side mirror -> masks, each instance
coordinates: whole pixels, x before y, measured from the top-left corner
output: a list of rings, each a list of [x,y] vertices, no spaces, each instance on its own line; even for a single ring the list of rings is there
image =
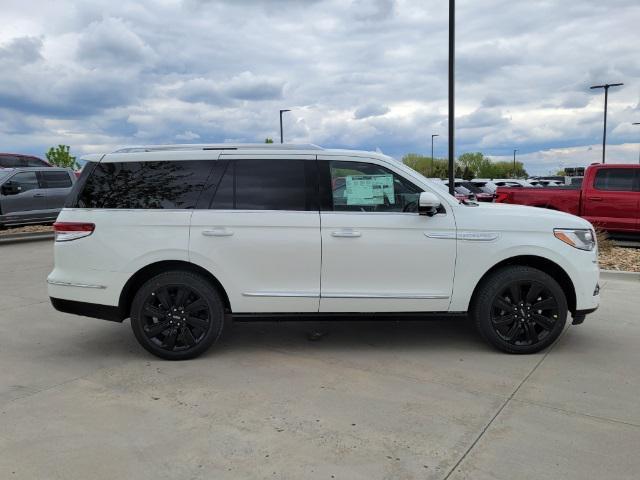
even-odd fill
[[[1,188],[1,193],[4,195],[14,195],[20,193],[21,189],[22,188],[18,185],[15,184],[11,181],[7,181]]]
[[[418,210],[420,215],[432,216],[437,213],[438,209],[441,205],[439,198],[434,194],[430,192],[421,192],[419,198],[419,206]]]

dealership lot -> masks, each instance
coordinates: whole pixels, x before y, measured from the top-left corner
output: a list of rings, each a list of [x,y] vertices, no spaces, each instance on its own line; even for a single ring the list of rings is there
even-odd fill
[[[236,323],[215,348],[197,360],[175,363],[158,360],[138,346],[128,326],[54,312],[47,299],[45,278],[52,265],[52,247],[49,241],[0,245],[0,478],[254,478],[429,478],[440,479],[637,478],[640,467],[640,349],[639,280],[602,279],[602,307],[581,326],[568,328],[553,349],[532,356],[508,356],[488,348],[463,321],[298,323],[290,322]],[[308,341],[308,333],[317,330],[327,334],[318,341]]]

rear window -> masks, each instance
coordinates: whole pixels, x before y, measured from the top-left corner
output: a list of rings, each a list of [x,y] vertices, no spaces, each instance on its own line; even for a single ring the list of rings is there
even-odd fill
[[[43,188],[67,188],[72,186],[72,182],[70,177],[68,173],[63,171],[58,171],[46,172],[40,172],[42,180]]]
[[[33,157],[22,156],[12,155],[0,155],[0,167],[5,168],[33,167],[39,167],[50,166],[39,158]]]
[[[634,183],[635,171],[634,169],[620,168],[609,168],[607,169],[602,169],[597,172],[594,184],[594,188],[599,190],[618,191],[634,191]]]
[[[90,168],[84,168],[82,176],[78,183],[84,184],[81,191],[72,202],[74,207],[81,208],[138,209],[194,209],[214,163],[204,160],[188,161],[164,161],[97,163]]]
[[[308,184],[313,172],[309,170],[315,167],[315,162],[292,159],[243,159],[229,161],[226,171],[221,179],[211,206],[212,209],[267,210],[277,210],[300,211],[317,209],[316,203],[308,194]]]

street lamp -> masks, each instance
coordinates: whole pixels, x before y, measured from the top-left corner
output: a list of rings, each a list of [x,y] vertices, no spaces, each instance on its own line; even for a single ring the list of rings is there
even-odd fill
[[[633,123],[631,124],[633,125],[640,125],[640,122],[635,122]],[[639,155],[639,165],[640,163],[640,153]]]
[[[282,117],[283,113],[291,111],[292,110],[286,109],[281,109],[280,111],[279,109],[280,125],[280,142],[282,145],[283,141],[283,124]]]
[[[591,86],[590,89],[596,89],[603,88],[605,91],[604,114],[603,140],[602,158],[602,162],[604,165],[605,161],[606,139],[607,125],[607,115],[608,95],[608,91],[610,87],[615,87],[624,85],[622,83],[616,83],[612,84],[607,84]]]
[[[513,173],[515,179],[516,177],[516,152],[518,152],[518,149],[513,149]]]
[[[432,134],[431,137],[431,158],[433,162],[434,154],[434,137],[438,137],[440,135],[436,134]]]
[[[449,0],[449,25],[448,48],[449,52],[448,59],[448,146],[449,168],[449,193],[455,196],[454,161],[454,128],[455,124],[454,119],[455,110],[454,106],[455,68],[455,0]]]

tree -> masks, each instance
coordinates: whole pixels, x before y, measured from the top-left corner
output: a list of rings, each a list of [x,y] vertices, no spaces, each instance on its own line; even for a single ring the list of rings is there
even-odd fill
[[[565,170],[563,169],[559,170],[554,174],[557,176],[566,176]]]
[[[46,158],[52,165],[60,167],[76,169],[79,166],[76,162],[76,157],[70,155],[70,146],[60,144],[56,148],[52,147],[46,153]]]
[[[467,166],[465,166],[463,171],[462,178],[465,180],[472,180],[474,177],[474,175],[470,168]]]
[[[266,139],[265,137],[265,142],[263,143],[268,144],[272,144],[274,143],[272,138],[267,137]]]

